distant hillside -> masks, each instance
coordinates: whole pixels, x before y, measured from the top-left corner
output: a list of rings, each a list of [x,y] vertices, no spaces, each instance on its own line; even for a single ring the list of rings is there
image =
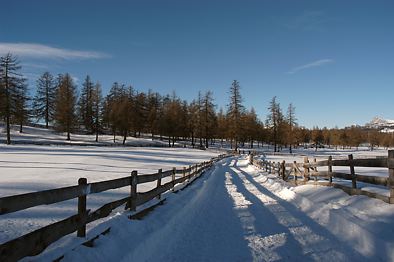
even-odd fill
[[[378,129],[382,132],[394,132],[394,120],[385,119],[378,117],[374,117],[369,123],[365,124],[365,127],[368,128]]]

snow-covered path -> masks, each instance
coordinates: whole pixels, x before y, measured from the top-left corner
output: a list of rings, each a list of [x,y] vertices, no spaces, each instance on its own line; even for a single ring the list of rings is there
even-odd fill
[[[253,167],[248,166],[245,159],[230,158],[222,161],[215,166],[212,172],[208,172],[184,191],[169,196],[165,205],[159,207],[141,221],[130,221],[123,215],[119,215],[108,221],[112,228],[110,233],[98,239],[94,248],[80,247],[66,253],[65,261],[83,260],[88,261],[246,261],[276,261],[280,260],[303,261],[361,261],[366,260],[350,246],[340,240],[295,206],[274,194],[256,178],[262,178]]]

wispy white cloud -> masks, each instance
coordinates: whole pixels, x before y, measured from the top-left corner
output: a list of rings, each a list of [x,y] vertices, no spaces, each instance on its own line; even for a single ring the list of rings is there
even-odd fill
[[[293,68],[289,71],[286,73],[290,74],[294,74],[300,71],[311,68],[315,67],[319,67],[328,64],[332,63],[335,61],[332,59],[322,59],[315,61],[299,66]]]
[[[33,43],[0,43],[0,56],[10,52],[11,53],[22,57],[41,58],[64,59],[68,60],[71,59],[95,59],[106,58],[110,57],[109,55],[101,52],[91,51],[74,50],[59,48],[41,44]]]
[[[49,69],[49,66],[44,64],[34,63],[23,63],[21,64],[22,68],[26,68],[39,69]]]

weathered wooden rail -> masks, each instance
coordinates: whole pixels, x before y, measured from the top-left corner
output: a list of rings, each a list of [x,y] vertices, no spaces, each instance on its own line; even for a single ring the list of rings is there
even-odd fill
[[[296,185],[309,184],[312,178],[315,184],[319,185],[332,186],[341,189],[351,195],[365,195],[374,198],[380,199],[390,204],[394,204],[394,150],[388,150],[388,157],[371,158],[363,159],[353,159],[353,155],[348,155],[348,159],[339,159],[335,160],[330,156],[327,160],[310,162],[306,156],[303,163],[298,163],[294,160],[293,163],[266,161],[268,160],[261,160],[250,157],[250,162],[256,166],[270,173],[278,174],[282,179],[290,182]],[[381,177],[356,174],[355,167],[369,167],[388,168],[389,173],[389,177]],[[357,188],[357,182],[361,182],[388,187],[390,191],[389,196],[383,195],[377,193],[371,192]],[[352,186],[350,187],[333,181],[333,177],[352,181]],[[332,168],[336,166],[348,166],[350,173],[335,172]],[[318,171],[318,167],[327,167],[326,171],[320,170]]]
[[[125,204],[127,209],[135,211],[137,207],[155,198],[160,198],[160,195],[169,190],[174,188],[176,184],[192,179],[211,166],[217,161],[223,159],[227,155],[220,155],[208,161],[180,169],[175,168],[165,171],[159,169],[157,173],[144,175],[138,175],[138,171],[133,171],[130,176],[116,179],[91,183],[87,183],[87,178],[79,178],[78,185],[42,191],[11,196],[0,198],[0,215],[11,213],[37,206],[43,205],[47,205],[73,199],[78,198],[78,213],[55,223],[46,226],[0,245],[0,261],[16,261],[27,256],[32,256],[40,254],[47,247],[52,243],[65,236],[76,231],[78,237],[85,237],[86,233],[86,225],[91,222],[108,216],[113,210]],[[126,197],[106,204],[94,211],[87,210],[87,195],[102,192],[113,189],[122,188],[130,185],[130,195]],[[157,181],[157,186],[153,189],[149,191],[141,193],[137,191],[137,185],[154,181]],[[171,176],[171,181],[161,185],[162,179]],[[176,174],[182,174],[176,179]]]

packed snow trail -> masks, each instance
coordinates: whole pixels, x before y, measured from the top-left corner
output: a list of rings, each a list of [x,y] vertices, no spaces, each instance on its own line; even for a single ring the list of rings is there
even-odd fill
[[[366,259],[309,217],[292,204],[276,196],[261,183],[257,182],[258,172],[247,165],[246,159],[229,158],[220,162],[184,191],[169,196],[167,203],[159,207],[140,221],[131,221],[122,215],[115,216],[111,221],[111,231],[108,235],[100,236],[93,249],[82,246],[65,254],[64,261],[202,261],[276,261],[280,260],[303,261],[362,261]]]

